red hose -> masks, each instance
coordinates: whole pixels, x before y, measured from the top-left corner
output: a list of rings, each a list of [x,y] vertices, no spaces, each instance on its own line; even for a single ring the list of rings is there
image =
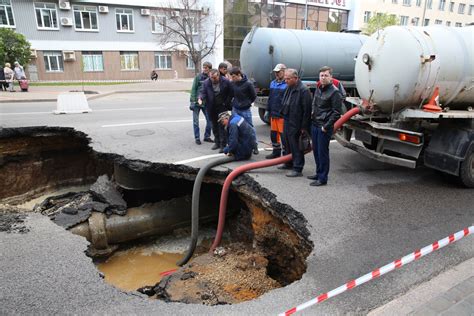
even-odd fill
[[[216,236],[212,245],[209,252],[213,252],[215,248],[219,245],[222,238],[225,222],[228,194],[229,189],[232,182],[237,176],[247,171],[271,166],[283,163],[286,163],[292,160],[292,155],[290,154],[278,158],[246,164],[247,165],[240,166],[233,170],[227,177],[225,181],[222,189],[219,210],[219,215],[217,231]],[[334,125],[334,131],[338,130],[346,122],[353,116],[359,113],[359,108],[355,107],[344,114]]]
[[[210,250],[211,253],[220,243],[222,236],[225,223],[225,219],[227,203],[229,189],[232,182],[237,176],[247,171],[271,166],[279,164],[288,162],[292,160],[292,155],[290,154],[278,158],[246,164],[238,167],[231,172],[227,177],[225,181],[222,189],[220,203],[218,224],[216,236]]]
[[[354,107],[339,118],[334,125],[334,131],[336,131],[341,128],[344,123],[345,123],[352,117],[360,112],[360,110],[358,107]]]

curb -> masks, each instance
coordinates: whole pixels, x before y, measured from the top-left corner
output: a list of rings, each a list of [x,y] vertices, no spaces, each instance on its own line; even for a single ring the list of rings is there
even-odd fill
[[[190,90],[186,89],[181,89],[179,90],[144,90],[122,91],[114,91],[91,95],[86,99],[88,100],[92,100],[97,99],[115,94],[120,94],[143,93],[150,93],[173,92],[187,92]],[[22,103],[43,102],[56,102],[58,98],[47,98],[49,99],[43,98],[45,99],[42,98],[38,99],[22,99],[4,100],[0,100],[0,104],[3,103]]]

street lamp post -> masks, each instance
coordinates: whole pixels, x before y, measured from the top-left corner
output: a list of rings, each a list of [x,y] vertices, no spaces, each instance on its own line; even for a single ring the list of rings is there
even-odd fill
[[[305,0],[305,10],[304,25],[304,29],[307,30],[307,26],[308,10],[308,2],[309,1]]]

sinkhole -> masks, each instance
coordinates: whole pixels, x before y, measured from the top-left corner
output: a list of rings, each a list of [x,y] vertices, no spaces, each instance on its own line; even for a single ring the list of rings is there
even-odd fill
[[[89,146],[90,140],[86,135],[71,128],[38,127],[0,129],[0,172],[3,178],[0,187],[0,231],[16,231],[28,233],[28,227],[21,227],[25,216],[30,212],[37,212],[49,217],[52,221],[77,235],[87,238],[90,244],[86,252],[107,282],[125,291],[139,291],[153,298],[167,301],[213,305],[222,304],[233,304],[253,299],[273,289],[285,286],[302,277],[306,270],[306,259],[313,247],[304,217],[289,206],[278,202],[276,196],[245,174],[233,181],[229,196],[224,236],[220,246],[210,253],[209,249],[215,235],[222,185],[228,172],[225,168],[214,168],[205,176],[200,195],[200,220],[198,244],[191,260],[180,268],[175,263],[182,258],[189,245],[191,220],[191,196],[197,169],[182,165],[173,165],[126,159],[120,155],[96,152]]]

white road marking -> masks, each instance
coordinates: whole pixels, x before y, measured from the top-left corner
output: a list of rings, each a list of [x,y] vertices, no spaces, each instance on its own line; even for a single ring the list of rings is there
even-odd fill
[[[164,109],[164,107],[145,107],[143,108],[133,108],[113,109],[98,109],[91,111],[94,112],[103,112],[122,111],[128,111],[149,110],[153,110]],[[24,115],[31,115],[48,114],[52,114],[52,111],[48,111],[46,112],[23,112],[7,113],[3,113],[1,114],[5,116]]]
[[[114,127],[132,126],[137,125],[143,125],[158,124],[177,123],[192,122],[192,119],[187,119],[189,120],[183,120],[163,121],[154,121],[146,122],[128,123],[116,124],[102,125],[101,127],[105,128]],[[198,121],[205,121],[205,119],[203,118]],[[257,118],[259,116],[252,116],[253,118]]]
[[[201,156],[185,160],[175,162],[172,164],[187,164],[193,162],[219,157],[223,157],[224,154],[222,153],[218,154],[216,154]],[[257,150],[262,151],[268,150],[268,148],[260,148]]]

